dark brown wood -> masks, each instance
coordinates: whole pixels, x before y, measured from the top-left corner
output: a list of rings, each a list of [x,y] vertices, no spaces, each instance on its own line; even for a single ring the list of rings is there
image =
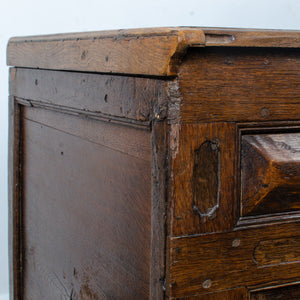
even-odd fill
[[[177,75],[181,58],[189,47],[220,46],[241,47],[300,47],[299,31],[239,29],[234,29],[183,27],[175,27],[173,28],[138,29],[100,32],[62,34],[43,36],[14,38],[10,39],[7,49],[7,64],[11,66],[51,69],[97,72],[105,72],[162,76]]]
[[[194,155],[193,182],[193,209],[195,213],[199,214],[202,222],[206,222],[207,218],[211,219],[215,218],[217,209],[219,208],[220,180],[220,151],[219,146],[217,141],[207,141],[200,145],[199,149],[196,149]]]
[[[166,259],[165,255],[166,251],[166,223],[167,209],[166,205],[167,201],[167,153],[168,149],[167,144],[168,140],[167,131],[167,122],[153,122],[152,127],[151,143],[152,149],[152,203],[151,222],[152,226],[151,237],[151,259],[150,282],[150,299],[164,299],[165,291],[165,283]]]
[[[300,249],[300,174],[300,88],[299,83],[300,61],[300,31],[287,31],[199,28],[178,28],[136,29],[117,31],[14,38],[8,44],[8,63],[16,67],[10,69],[10,174],[9,181],[11,298],[18,299],[165,299],[224,300],[275,299],[299,299]]]
[[[256,291],[252,293],[251,292],[250,300],[274,300],[272,299],[285,300],[287,299],[292,300],[298,300],[300,297],[300,288],[299,284],[294,285],[281,287],[277,287],[260,291]]]
[[[250,228],[233,232],[187,237],[181,237],[169,238],[169,248],[170,254],[168,270],[168,279],[167,294],[172,297],[179,297],[196,294],[223,290],[245,285],[247,286],[252,285],[266,284],[270,281],[280,283],[285,281],[290,282],[297,280],[300,271],[299,246],[299,237],[296,235],[300,228],[300,223],[283,224],[254,229]]]
[[[248,292],[246,288],[236,288],[238,289],[233,289],[215,293],[209,293],[201,295],[186,297],[177,298],[177,299],[184,300],[248,300]]]
[[[175,124],[170,126],[170,134],[169,199],[169,218],[173,221],[168,222],[169,228],[168,235],[175,236],[209,232],[215,232],[232,229],[237,221],[238,216],[236,194],[236,178],[235,176],[237,168],[236,151],[236,127],[234,123],[212,123],[208,124]],[[195,163],[195,153],[201,148],[202,155],[201,163]],[[199,194],[195,188],[195,181],[197,185],[204,184],[205,180],[207,184]],[[207,161],[213,151],[214,161],[212,170],[208,169],[208,165],[212,163]],[[214,150],[204,145],[210,145],[217,150]],[[204,176],[203,180],[198,178],[199,175]],[[211,182],[218,184],[214,187]],[[202,209],[206,211],[201,214]],[[205,196],[200,195],[205,192]]]
[[[241,216],[253,216],[276,213],[296,211],[300,210],[300,133],[284,133],[282,134],[268,134],[246,135],[242,137],[242,195]]]
[[[75,113],[89,115],[93,117],[99,117],[126,122],[137,121],[148,126],[149,122],[154,119],[156,113],[162,120],[166,115],[167,107],[166,83],[155,79],[106,75],[100,76],[93,74],[63,72],[28,69],[12,69],[13,75],[10,85],[10,94],[16,97],[28,100],[30,105],[48,107]]]
[[[8,188],[9,210],[9,263],[10,271],[9,269],[10,283],[10,299],[21,299],[22,276],[23,278],[22,269],[22,244],[21,240],[22,230],[22,207],[20,199],[21,199],[21,188],[20,184],[21,172],[21,162],[20,157],[21,145],[21,130],[20,126],[21,112],[21,108],[16,102],[14,97],[10,95],[9,100],[9,167],[10,172],[8,178],[9,190]]]
[[[129,131],[127,126],[122,126],[118,124],[112,124],[108,122],[101,122],[101,126],[94,120],[89,118],[85,118],[85,126],[81,126],[83,117],[74,120],[74,115],[57,113],[56,111],[41,109],[33,107],[30,109],[25,110],[23,117],[29,120],[40,123],[68,134],[77,136],[86,141],[91,142],[128,155],[137,158],[147,161],[151,161],[151,146],[149,140],[150,130],[132,128]],[[77,122],[73,121],[75,120],[80,120]]]
[[[181,109],[177,111],[177,115],[170,116],[174,122],[182,122],[239,121],[245,122],[250,121],[295,120],[299,118],[300,110],[299,106],[300,92],[299,80],[300,54],[298,49],[275,49],[223,48],[190,49],[180,69],[178,88],[180,92],[178,96],[178,101]]]
[[[151,210],[150,182],[151,178],[150,162],[136,158],[81,137],[74,132],[72,134],[55,128],[56,119],[52,117],[52,113],[43,112],[43,116],[47,122],[31,119],[27,119],[27,113],[33,108],[24,108],[23,131],[23,157],[24,163],[23,188],[24,256],[24,285],[23,294],[25,299],[39,299],[46,295],[54,300],[62,295],[68,298],[94,299],[109,298],[131,299],[135,298],[144,299],[149,297]],[[93,129],[87,120],[74,118],[68,121],[76,124],[88,131]],[[128,134],[134,135],[136,128],[128,129]],[[101,130],[102,123],[98,121],[95,125]],[[143,134],[148,136],[148,143],[150,144],[149,132],[144,131]],[[109,132],[105,132],[106,138],[110,139]],[[118,181],[118,185],[113,184]]]

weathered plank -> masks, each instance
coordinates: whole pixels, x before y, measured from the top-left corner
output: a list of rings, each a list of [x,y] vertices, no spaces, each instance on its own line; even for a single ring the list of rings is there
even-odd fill
[[[96,32],[60,34],[55,35],[11,38],[7,48],[7,64],[11,66],[52,69],[111,73],[134,74],[153,76],[162,76],[177,75],[181,60],[189,47],[217,46],[244,47],[300,47],[300,36],[299,31],[238,29],[205,28],[188,27],[176,27],[172,28],[157,28],[121,30]]]
[[[300,113],[300,87],[299,82],[300,54],[297,49],[223,48],[204,48],[200,49],[191,49],[180,68],[178,82],[174,83],[173,91],[177,89],[177,94],[173,109],[169,110],[178,112],[169,116],[174,123],[179,121],[193,123],[193,122],[230,121],[244,122],[286,120],[298,120]]]
[[[77,112],[78,114],[85,115],[97,116],[110,119],[116,119],[128,123],[136,121],[147,125],[157,114],[164,118],[167,110],[167,87],[165,82],[161,80],[131,77],[94,74],[74,73],[68,72],[25,69],[11,68],[10,95],[31,101],[33,106],[47,106],[62,110]]]
[[[252,286],[264,284],[270,286],[283,283],[296,281],[299,277],[300,267],[300,238],[298,234],[300,227],[300,222],[285,224],[279,224],[271,226],[258,228],[251,228],[230,232],[225,232],[216,234],[169,238],[169,252],[170,258],[167,270],[168,278],[167,294],[172,297],[180,297],[211,292],[215,292],[241,286]]]
[[[142,299],[149,299],[151,216],[151,163],[104,146],[50,126],[50,122],[56,123],[51,114],[44,114],[48,125],[23,118],[23,156],[22,196],[24,229],[22,235],[24,250],[23,274],[24,278],[23,298],[28,299],[39,299],[47,295],[47,299],[60,299],[61,297],[71,299],[99,299],[103,298]],[[146,131],[141,132],[148,136],[150,144],[150,133]],[[100,129],[102,123],[94,121]],[[73,117],[73,124],[77,122],[77,118]],[[134,130],[128,126],[126,130]]]

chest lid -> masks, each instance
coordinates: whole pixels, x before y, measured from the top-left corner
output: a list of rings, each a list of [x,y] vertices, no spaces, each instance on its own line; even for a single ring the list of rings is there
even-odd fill
[[[11,38],[8,43],[7,50],[7,65],[19,67],[88,72],[141,75],[146,76],[177,76],[178,68],[189,47],[272,47],[295,48],[300,47],[300,31],[272,30],[204,28],[196,27],[174,27],[172,28],[154,28],[75,33]]]

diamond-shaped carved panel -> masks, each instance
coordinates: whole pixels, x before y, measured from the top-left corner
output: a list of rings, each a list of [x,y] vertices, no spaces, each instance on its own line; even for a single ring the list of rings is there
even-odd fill
[[[242,136],[241,179],[242,189],[241,216],[256,216],[296,211],[300,210],[300,133],[283,133],[281,134],[266,134],[246,135]]]

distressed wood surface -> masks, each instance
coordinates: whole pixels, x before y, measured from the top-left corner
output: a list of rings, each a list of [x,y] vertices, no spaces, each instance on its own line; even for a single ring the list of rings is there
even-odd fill
[[[188,46],[194,45],[203,46],[205,42],[203,31],[191,28],[183,30],[175,28],[173,29],[161,29],[145,32],[134,30],[107,32],[79,34],[56,35],[45,37],[36,37],[14,38],[10,39],[7,48],[7,64],[11,66],[46,69],[67,70],[108,73],[135,74],[153,76],[161,76],[176,75],[177,71],[177,67]]]
[[[253,29],[246,29],[224,28],[223,29],[217,28],[202,28],[205,35],[205,46],[210,46],[249,47],[274,47],[278,48],[283,47],[287,47],[296,48],[300,46],[300,37],[299,35],[300,31],[294,30],[275,30]]]
[[[268,134],[246,135],[242,136],[242,160],[241,164],[242,180],[242,197],[241,216],[253,216],[287,212],[300,211],[300,133],[283,133],[281,134]]]
[[[10,171],[8,175],[8,190],[9,212],[9,270],[10,292],[10,299],[20,299],[21,297],[22,280],[23,276],[22,261],[22,244],[21,240],[22,226],[22,222],[21,183],[21,159],[20,155],[21,149],[21,107],[18,105],[13,96],[9,96],[9,155],[8,166]]]
[[[289,286],[277,287],[263,290],[254,292],[250,294],[250,300],[270,300],[274,299],[279,300],[285,300],[287,299],[292,300],[296,300],[300,299],[300,288],[299,284],[294,284]]]
[[[33,107],[24,111],[23,117],[29,120],[40,123],[70,135],[80,137],[82,140],[103,146],[113,151],[117,151],[126,155],[151,162],[151,146],[149,140],[149,136],[150,132],[143,130],[130,127],[130,129],[126,126],[122,126],[118,124],[114,124],[106,122],[101,122],[101,126],[92,119],[81,117],[74,119],[73,115],[58,112]]]
[[[259,228],[250,228],[233,232],[185,237],[169,238],[169,244],[170,258],[167,270],[168,281],[167,290],[167,294],[171,297],[179,297],[228,289],[240,286],[253,286],[261,284],[279,284],[299,278],[300,267],[299,244],[299,238],[298,234],[300,227],[299,223],[281,224]],[[267,240],[269,245],[264,244]]]
[[[169,147],[170,151],[169,160],[169,193],[168,197],[169,201],[169,211],[168,234],[171,236],[186,235],[227,230],[232,229],[237,220],[236,180],[237,156],[236,143],[236,127],[234,123],[216,123],[205,124],[173,124],[169,126],[170,138]],[[202,149],[202,158],[200,163],[197,154],[198,149]],[[212,157],[212,161],[208,162],[209,156],[212,152],[215,152]],[[205,145],[211,145],[207,148]]]
[[[300,32],[204,28],[158,28],[14,38],[8,44],[8,63],[17,67],[10,70],[10,172],[10,239],[11,297],[29,299],[196,299],[200,300],[217,299],[272,299],[276,296],[292,299],[299,295],[300,254],[299,177],[300,54]],[[258,193],[269,187],[268,195]]]
[[[167,131],[167,122],[153,122],[152,127],[151,139],[152,157],[152,192],[151,233],[151,258],[150,281],[150,300],[164,299],[165,293],[165,279],[166,259],[165,255],[166,251],[166,218],[167,210],[166,206],[167,198],[167,153],[168,149],[167,144],[168,140]]]
[[[188,123],[199,122],[233,121],[242,122],[292,120],[298,120],[300,113],[300,87],[299,83],[300,55],[298,49],[279,49],[219,48],[190,49],[180,69],[177,86],[177,101],[173,104],[176,114],[168,115],[172,122],[184,122]]]
[[[233,289],[215,293],[209,293],[201,295],[191,296],[181,297],[175,299],[182,300],[248,300],[248,292],[246,288],[235,288],[237,289]]]
[[[136,29],[98,32],[75,33],[30,37],[19,37],[10,39],[7,48],[7,64],[11,66],[50,69],[131,74],[162,76],[176,75],[182,58],[189,47],[217,46],[244,47],[300,47],[300,31],[237,29],[207,28],[188,27]]]
[[[57,124],[52,112],[43,112],[42,116],[45,121],[34,117],[38,112],[31,113],[32,108],[24,108],[23,129],[23,183],[22,194],[24,230],[22,236],[24,247],[24,286],[22,296],[26,299],[48,299],[59,299],[63,297],[70,299],[110,299],[114,298],[131,299],[149,299],[151,217],[151,165],[150,160],[141,159],[109,147],[101,142],[101,134],[107,139],[113,136],[111,130],[101,131],[102,123],[94,121],[93,127],[88,120],[73,117],[67,121],[83,129],[95,131],[99,128],[98,137],[99,141],[84,138],[75,132],[66,131]],[[134,134],[137,129],[127,128],[127,135]],[[148,137],[148,148],[150,145],[150,132],[140,131]],[[59,118],[65,118],[62,113]]]
[[[148,124],[158,114],[162,120],[166,116],[167,110],[167,84],[161,80],[131,77],[78,73],[25,69],[11,68],[10,95],[31,101],[31,105],[41,105],[71,112],[84,114],[96,117],[100,117],[119,120],[125,122],[132,122],[136,121]]]

